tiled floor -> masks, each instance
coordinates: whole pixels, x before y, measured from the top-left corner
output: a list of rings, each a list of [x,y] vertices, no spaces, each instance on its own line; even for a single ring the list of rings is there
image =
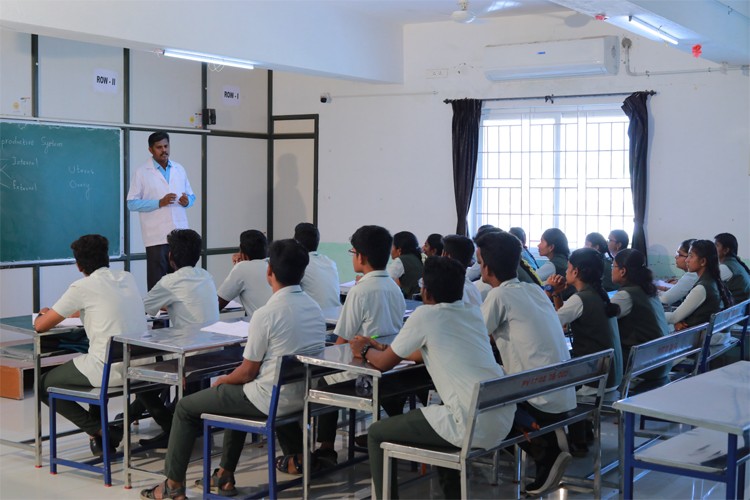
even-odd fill
[[[61,466],[56,476],[50,475],[46,459],[43,468],[35,469],[31,452],[0,445],[0,500],[53,498],[58,499],[135,499],[142,488],[156,484],[157,480],[141,476],[134,476],[132,489],[123,489],[122,461],[114,463],[113,487],[105,488],[99,476]],[[725,490],[723,485],[707,481],[695,480],[651,472],[636,483],[636,497],[661,499],[724,498]],[[365,461],[329,474],[313,483],[310,497],[324,499],[362,499],[370,496],[369,462]],[[32,436],[33,400],[29,393],[24,401],[0,399],[0,436],[4,439],[18,440]],[[265,448],[248,445],[236,475],[241,494],[250,494],[267,484]],[[409,482],[401,487],[401,498],[443,498],[435,475],[420,476],[419,471],[413,473],[407,464],[400,464],[399,480]],[[511,482],[501,480],[495,485],[491,485],[489,468],[478,466],[472,469],[470,498],[516,498],[517,486]],[[60,447],[63,452],[85,458],[89,457],[88,442],[84,435],[75,435],[62,439]],[[604,463],[611,461],[616,453],[616,428],[611,418],[603,424]],[[547,498],[591,498],[591,493],[578,491],[573,487],[564,487],[548,493]],[[591,459],[575,459],[567,471],[570,476],[584,476],[591,471]],[[163,454],[154,452],[140,459],[141,466],[159,472],[163,465]],[[159,430],[148,420],[134,427],[135,438],[153,435]],[[189,485],[202,475],[201,462],[195,461],[189,468]],[[281,498],[301,498],[301,487],[294,487],[282,493]],[[602,492],[603,498],[617,498],[617,489],[605,487]],[[188,492],[189,498],[200,498],[202,490],[194,486]],[[617,474],[606,475],[605,480],[616,482]],[[200,455],[200,441],[193,452],[197,459]],[[119,408],[121,402],[116,400],[111,403],[111,408]],[[292,476],[279,473],[280,482]],[[507,468],[500,472],[506,475],[510,473]],[[70,425],[61,420],[64,429]]]

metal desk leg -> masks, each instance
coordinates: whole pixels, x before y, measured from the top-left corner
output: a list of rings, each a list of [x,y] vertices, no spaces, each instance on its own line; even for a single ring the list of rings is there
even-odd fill
[[[42,441],[41,418],[41,358],[42,354],[41,349],[41,339],[39,335],[34,335],[34,383],[35,417],[34,438],[35,468],[41,468],[42,464]]]
[[[311,369],[310,365],[305,365],[305,392],[303,412],[303,499],[307,500],[309,496],[311,449],[313,445],[311,442],[311,437],[313,434],[311,431],[311,425],[309,396],[309,391],[311,387]],[[268,438],[273,440],[273,437]]]
[[[624,446],[622,450],[622,455],[620,458],[623,464],[623,488],[621,494],[625,500],[633,500],[633,489],[634,469],[633,465],[634,453],[634,421],[635,417],[633,413],[629,412],[625,412],[625,425]]]
[[[379,420],[380,411],[379,402],[379,387],[380,377],[372,377],[372,422],[373,424]],[[375,479],[371,478],[371,497],[375,499],[375,489],[374,480]],[[388,482],[390,485],[390,478]]]
[[[123,473],[124,489],[131,489],[131,475],[130,471],[132,463],[131,460],[131,441],[129,419],[130,385],[128,371],[130,363],[131,346],[128,343],[123,346],[123,432],[123,440],[124,444],[123,451],[123,458],[124,462]]]
[[[737,435],[729,433],[728,438],[727,464],[726,479],[726,499],[736,499],[737,483]]]

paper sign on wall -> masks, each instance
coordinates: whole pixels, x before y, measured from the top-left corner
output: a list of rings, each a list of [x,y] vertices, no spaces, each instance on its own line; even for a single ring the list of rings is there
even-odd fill
[[[114,94],[118,92],[119,76],[117,72],[105,69],[95,69],[93,76],[93,87],[95,92]]]
[[[223,94],[222,96],[224,104],[228,106],[239,106],[240,102],[240,88],[237,86],[231,86],[225,85],[223,88]]]

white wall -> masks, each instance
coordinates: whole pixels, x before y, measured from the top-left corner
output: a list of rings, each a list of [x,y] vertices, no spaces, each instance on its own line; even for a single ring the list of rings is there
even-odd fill
[[[392,231],[411,230],[422,239],[432,232],[449,233],[456,230],[451,161],[451,108],[442,102],[444,98],[486,98],[622,92],[654,89],[658,94],[650,98],[650,181],[646,229],[651,263],[659,274],[670,273],[674,249],[685,237],[711,238],[719,232],[731,232],[738,237],[741,256],[750,257],[750,79],[740,71],[644,76],[629,76],[622,65],[617,76],[491,83],[482,74],[482,48],[487,45],[611,35],[633,39],[631,67],[632,72],[698,70],[716,65],[593,20],[581,28],[567,27],[564,14],[485,19],[483,24],[463,25],[444,23],[413,25],[405,27],[404,85],[374,85],[275,73],[274,109],[277,114],[320,112],[320,225],[324,241],[345,242],[359,224],[380,223]],[[426,69],[448,69],[448,78],[426,79]],[[329,91],[333,97],[331,104],[320,104],[319,94]],[[520,105],[544,105],[543,101],[523,101]]]

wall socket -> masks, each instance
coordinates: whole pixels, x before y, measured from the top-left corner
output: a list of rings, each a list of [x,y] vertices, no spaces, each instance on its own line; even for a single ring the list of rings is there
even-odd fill
[[[447,69],[429,69],[427,70],[426,71],[426,78],[430,79],[439,78],[447,78],[448,76],[449,70]]]

